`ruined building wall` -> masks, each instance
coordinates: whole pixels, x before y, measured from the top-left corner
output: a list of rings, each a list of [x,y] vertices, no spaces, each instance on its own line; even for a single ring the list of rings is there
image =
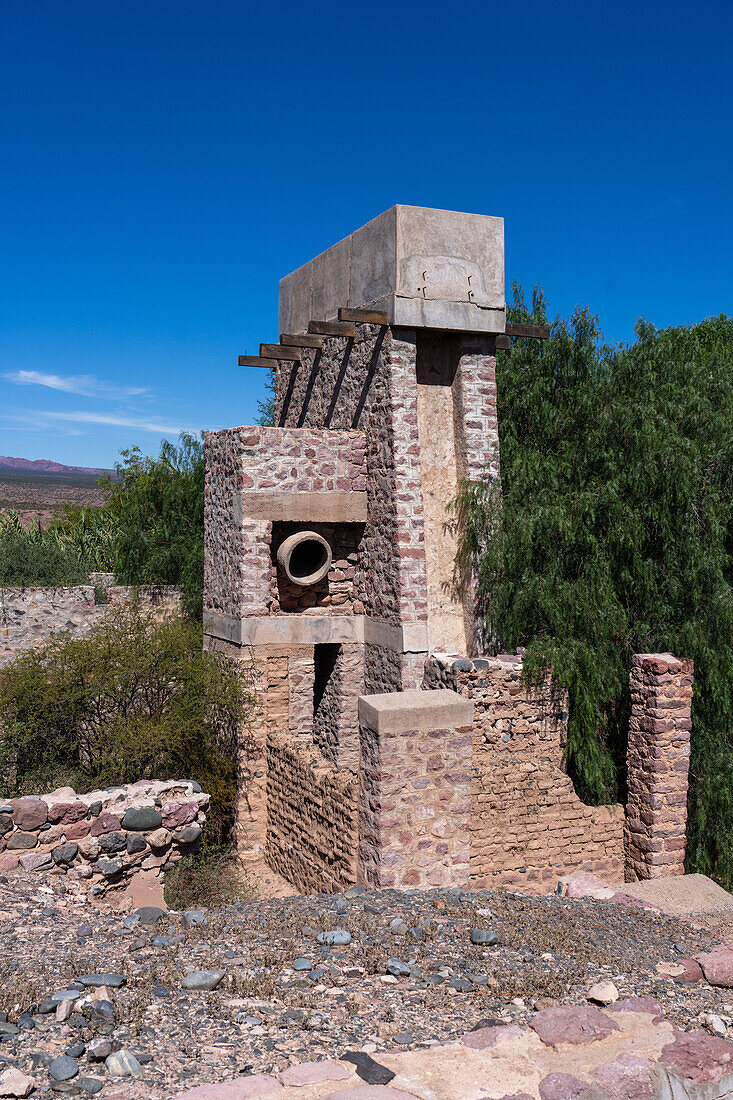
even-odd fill
[[[471,886],[482,889],[497,885],[552,892],[559,876],[582,867],[612,882],[624,881],[623,835],[624,810],[621,805],[592,807],[582,804],[563,768],[563,752],[566,740],[567,699],[551,691],[549,684],[530,691],[521,683],[522,659],[514,656],[486,659],[444,658],[432,655],[426,667],[425,686],[429,688],[450,688],[471,699],[474,703],[470,875]]]
[[[288,736],[272,732],[267,736],[267,772],[268,814],[266,852],[268,864],[304,893],[341,891],[356,883],[358,843],[358,781],[356,776],[325,762],[321,754],[305,745],[294,743]]]

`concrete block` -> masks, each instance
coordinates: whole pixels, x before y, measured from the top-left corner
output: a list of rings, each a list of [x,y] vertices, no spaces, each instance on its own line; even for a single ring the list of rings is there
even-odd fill
[[[359,723],[379,733],[393,734],[415,731],[427,731],[443,729],[452,729],[471,726],[473,722],[473,702],[450,689],[432,691],[412,690],[400,692],[361,696],[358,702]]]
[[[504,276],[504,227],[502,218],[420,207],[394,206],[280,281],[280,331],[296,333],[305,331],[311,320],[328,321],[337,319],[339,308],[385,310],[392,326],[475,332],[503,332],[505,323]]]

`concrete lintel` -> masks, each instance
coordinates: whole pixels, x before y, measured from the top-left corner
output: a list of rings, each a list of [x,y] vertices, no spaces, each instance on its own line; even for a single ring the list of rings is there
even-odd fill
[[[418,690],[361,696],[358,702],[358,711],[360,724],[383,734],[397,734],[415,731],[427,731],[439,729],[452,729],[473,725],[473,701],[449,689],[426,691]]]
[[[245,491],[240,493],[241,518],[317,523],[365,523],[367,519],[367,493],[363,491],[340,490],[317,492],[293,492],[277,489]]]
[[[290,615],[255,616],[238,618],[204,613],[204,633],[241,645],[363,643],[381,647],[397,653],[427,653],[427,628],[425,623],[408,623],[398,626],[364,616],[294,614]]]

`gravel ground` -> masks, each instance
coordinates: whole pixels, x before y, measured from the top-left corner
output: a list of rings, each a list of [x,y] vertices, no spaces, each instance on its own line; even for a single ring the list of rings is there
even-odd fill
[[[722,1035],[733,1022],[733,990],[711,988],[704,980],[690,984],[658,972],[719,943],[716,933],[643,909],[597,901],[512,895],[500,892],[386,891],[285,898],[180,914],[139,911],[131,916],[94,908],[57,878],[43,881],[0,880],[0,1069],[9,1063],[33,1077],[34,1097],[61,1094],[162,1098],[204,1082],[226,1079],[247,1072],[273,1072],[305,1059],[413,1047],[455,1038],[484,1022],[527,1022],[536,1009],[562,1003],[584,1004],[590,985],[608,978],[622,996],[652,996],[662,1004],[667,1018],[685,1027],[706,1027]],[[496,933],[496,944],[473,944],[479,931]],[[336,944],[318,942],[337,930]],[[182,988],[186,985],[215,985],[215,989]]]

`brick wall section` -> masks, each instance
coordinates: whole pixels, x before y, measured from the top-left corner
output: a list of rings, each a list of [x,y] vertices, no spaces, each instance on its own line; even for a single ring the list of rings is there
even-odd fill
[[[299,744],[280,734],[270,733],[267,738],[267,798],[268,810],[266,859],[269,865],[304,893],[344,891],[357,882],[358,816],[357,778],[327,763],[317,751],[304,743]]]
[[[549,682],[531,691],[521,683],[522,660],[512,655],[476,660],[431,655],[426,665],[425,686],[430,689],[446,687],[474,700],[471,823],[470,881],[473,888],[506,887],[551,892],[560,876],[577,869],[587,869],[614,883],[623,882],[623,806],[588,807],[581,802],[563,768],[563,751],[566,740],[567,702],[564,696],[551,692]]]
[[[680,660],[669,654],[641,654],[633,656],[630,676],[631,704],[627,758],[628,793],[626,831],[626,876],[628,881],[684,874],[686,839],[687,799],[693,683],[693,665],[691,661]]]
[[[472,741],[469,706],[454,696],[462,716],[458,725],[441,707],[426,718],[421,712],[420,697],[426,694],[415,690],[384,696],[373,695],[360,699],[361,751],[360,880],[372,888],[432,887],[467,885],[469,876],[471,772]],[[364,703],[370,703],[377,715],[364,711]],[[388,706],[386,715],[378,712]],[[390,720],[398,719],[395,729]]]
[[[315,714],[311,697],[311,721],[313,742],[327,761],[357,773],[359,765],[359,744],[358,699],[363,690],[364,678],[363,646],[359,644],[349,645],[342,645],[325,647],[335,659]],[[317,654],[321,647],[316,647]]]
[[[279,428],[241,427],[206,434],[204,613],[213,613],[232,618],[269,614],[274,575],[271,548],[272,523],[264,519],[238,518],[237,496],[241,492],[274,489],[296,492],[361,491],[366,489],[364,435],[358,431],[327,432],[300,428],[284,430]]]

